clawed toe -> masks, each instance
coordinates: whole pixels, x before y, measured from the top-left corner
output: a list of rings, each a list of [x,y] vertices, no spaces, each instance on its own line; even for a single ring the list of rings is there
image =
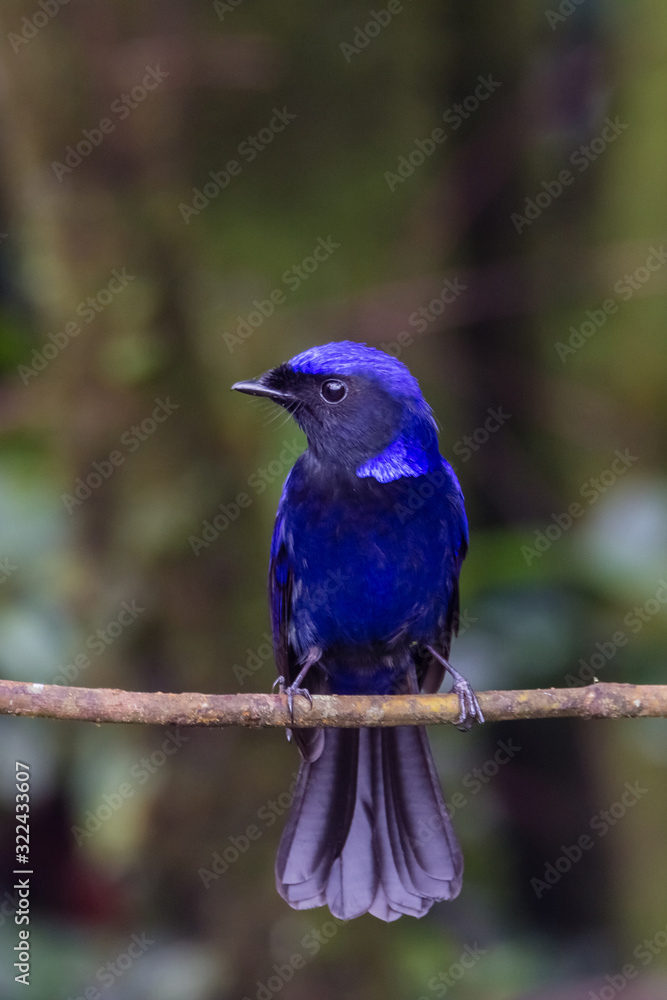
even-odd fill
[[[457,680],[453,686],[452,691],[458,695],[460,707],[460,714],[455,724],[462,731],[469,731],[475,722],[482,724],[485,720],[477,698],[472,688],[468,682],[464,680]]]
[[[294,699],[296,695],[303,695],[309,702],[310,706],[312,706],[313,702],[312,696],[309,690],[295,685],[291,685],[283,690],[287,695],[289,711],[293,722],[294,720]]]
[[[294,700],[296,695],[301,695],[306,698],[312,707],[313,701],[310,691],[306,688],[300,687],[295,683],[288,686],[285,685],[285,679],[281,674],[274,682],[271,690],[275,690],[278,686],[279,694],[287,696],[288,706],[293,722],[294,714]]]
[[[485,720],[476,696],[469,682],[435,649],[431,645],[427,645],[426,649],[445,669],[452,677],[454,681],[452,693],[456,693],[459,699],[460,713],[454,724],[462,731],[469,731],[474,722],[482,724]]]
[[[312,707],[313,701],[313,697],[307,688],[299,687],[299,682],[305,675],[305,671],[302,671],[294,682],[287,687],[285,685],[285,679],[282,675],[275,680],[271,688],[272,692],[278,687],[279,694],[287,694],[287,705],[293,723],[294,721],[294,699],[297,694],[301,694],[305,699],[306,697]],[[286,729],[287,739],[292,740],[292,729]]]

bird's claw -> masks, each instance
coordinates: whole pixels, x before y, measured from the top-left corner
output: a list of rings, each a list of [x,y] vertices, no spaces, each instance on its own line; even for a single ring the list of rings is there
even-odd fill
[[[280,695],[286,695],[291,718],[294,722],[294,699],[296,695],[300,695],[305,696],[312,708],[313,700],[310,691],[306,688],[298,686],[294,683],[288,686],[285,685],[285,679],[281,674],[274,682],[272,686],[272,691],[278,686]],[[288,729],[288,739],[292,738]]]
[[[476,696],[469,682],[431,645],[427,645],[426,650],[444,667],[446,672],[451,675],[454,682],[451,693],[455,693],[459,700],[460,713],[454,724],[462,731],[469,731],[475,721],[482,724],[485,720]]]
[[[459,730],[464,731],[469,731],[475,721],[481,725],[485,720],[476,696],[470,684],[461,677],[453,685],[452,692],[457,694],[459,699],[460,713],[458,718],[455,723]]]
[[[311,708],[313,704],[312,696],[309,690],[292,684],[281,692],[287,695],[288,706],[292,720],[294,722],[294,699],[296,695],[301,695],[308,699]]]

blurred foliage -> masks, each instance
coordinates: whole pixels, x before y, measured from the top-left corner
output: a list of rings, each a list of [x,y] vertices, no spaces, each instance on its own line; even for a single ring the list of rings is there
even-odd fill
[[[315,343],[349,337],[397,351],[416,374],[442,425],[441,444],[464,484],[471,524],[471,550],[462,575],[464,624],[453,658],[477,688],[575,684],[591,678],[659,683],[664,671],[667,526],[665,295],[667,268],[645,269],[666,232],[664,189],[667,9],[649,2],[403,4],[390,18],[359,3],[154,3],[6,0],[2,10],[0,230],[0,670],[6,678],[147,690],[268,690],[275,672],[266,644],[265,576],[272,522],[282,483],[304,438],[264,404],[232,397],[227,389]],[[652,999],[665,993],[665,728],[661,721],[506,723],[468,734],[433,730],[430,738],[467,861],[463,894],[421,920],[384,925],[368,917],[339,927],[325,910],[294,913],[274,894],[273,860],[297,760],[279,732],[171,732],[128,726],[99,727],[5,718],[0,720],[0,996],[14,998],[12,893],[14,760],[29,760],[32,774],[32,997],[221,1000],[228,997],[439,997],[560,1000],[597,994],[630,962],[639,973],[621,986],[626,1000]],[[620,800],[627,781],[648,791],[539,897],[532,884]],[[301,267],[320,239],[339,244],[315,270]],[[466,286],[454,303],[431,308],[446,280]],[[501,84],[475,106],[479,76]],[[521,748],[499,767],[499,741]],[[621,124],[613,141],[601,140],[608,118]],[[500,409],[507,417],[490,431],[489,413]],[[441,126],[445,142],[426,141]],[[286,300],[269,308],[275,288]]]

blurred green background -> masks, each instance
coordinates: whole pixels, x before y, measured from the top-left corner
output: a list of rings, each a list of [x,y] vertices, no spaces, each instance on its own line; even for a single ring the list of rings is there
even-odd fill
[[[0,677],[32,681],[167,691],[268,691],[275,675],[266,635],[265,579],[272,523],[282,481],[304,442],[297,428],[262,404],[232,395],[228,388],[314,344],[347,337],[397,352],[416,374],[442,425],[441,444],[461,478],[471,523],[471,549],[462,576],[463,629],[452,659],[478,689],[580,684],[592,679],[661,682],[667,624],[666,340],[667,7],[656,0],[577,0],[379,4],[218,0],[214,3],[5,0],[0,15]],[[273,861],[298,758],[279,731],[204,731],[0,718],[0,997],[29,995],[13,978],[14,761],[28,761],[32,777],[32,1000],[225,1000],[229,998],[503,998],[652,1000],[667,993],[666,823],[667,730],[660,720],[525,722],[488,725],[466,736],[442,726],[430,738],[467,862],[462,896],[421,921],[333,923],[327,910],[292,912],[274,892]]]

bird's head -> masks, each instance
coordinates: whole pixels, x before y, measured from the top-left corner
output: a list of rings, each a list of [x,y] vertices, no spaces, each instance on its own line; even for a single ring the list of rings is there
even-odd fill
[[[372,476],[383,483],[404,476],[421,475],[438,467],[441,461],[438,452],[435,421],[415,379],[404,364],[385,352],[359,343],[343,341],[312,348],[252,381],[238,382],[231,388],[248,394],[270,398],[289,411],[307,436],[310,451],[318,459],[354,469],[359,477]]]

